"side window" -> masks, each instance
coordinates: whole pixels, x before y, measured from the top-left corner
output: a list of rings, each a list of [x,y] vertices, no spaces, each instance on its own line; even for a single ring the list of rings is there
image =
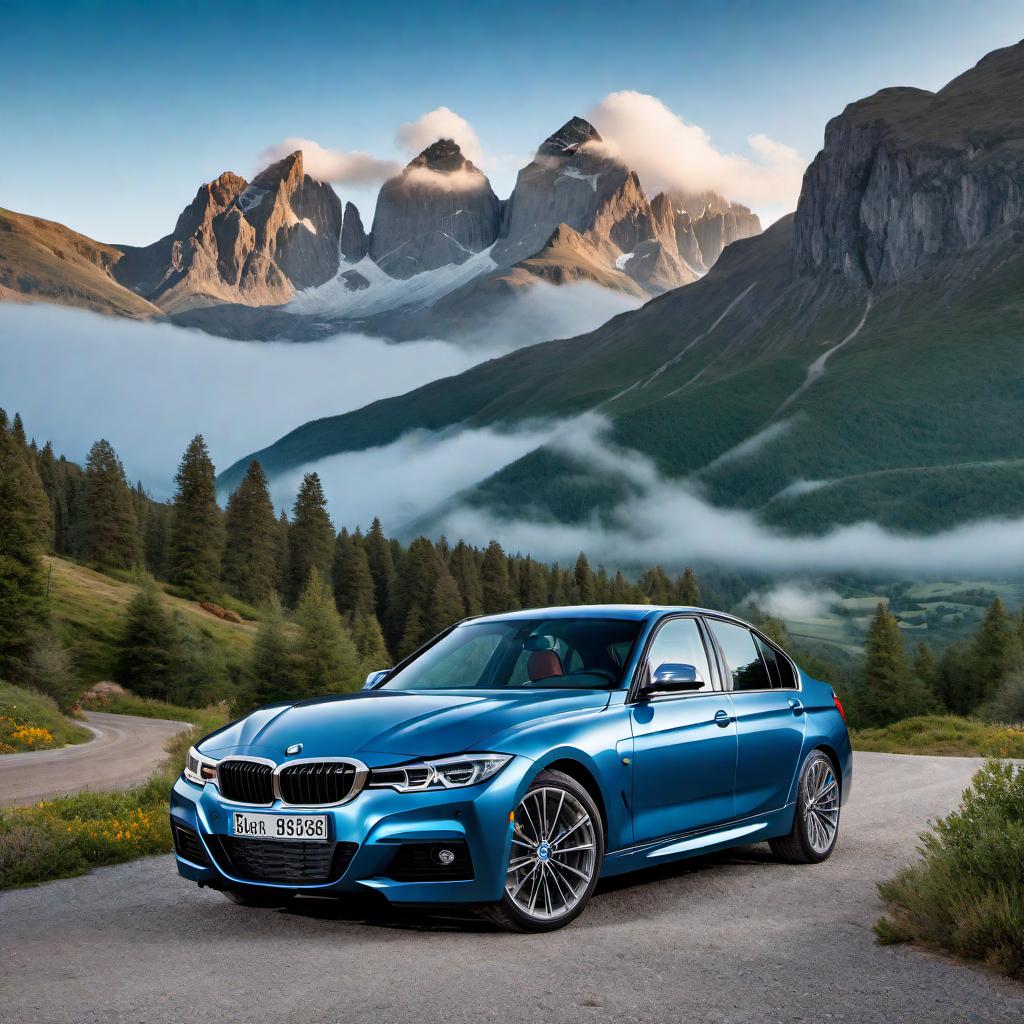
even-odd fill
[[[758,637],[755,638],[757,645],[767,667],[773,688],[793,688],[797,685],[792,667],[786,658],[773,647]]]
[[[707,655],[699,626],[694,618],[676,618],[670,619],[661,626],[656,634],[649,651],[647,662],[650,671],[656,671],[660,665],[667,663],[692,665],[696,668],[704,682],[701,691],[712,690],[712,678]]]
[[[734,624],[716,620],[709,620],[710,628],[722,651],[728,667],[727,688],[735,691],[771,689],[772,684],[752,633],[744,627]]]

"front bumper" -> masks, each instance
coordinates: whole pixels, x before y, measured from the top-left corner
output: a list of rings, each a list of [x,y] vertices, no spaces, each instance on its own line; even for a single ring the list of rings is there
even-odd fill
[[[482,784],[458,789],[403,794],[387,789],[365,789],[348,804],[326,808],[250,807],[224,801],[214,783],[201,787],[179,777],[172,790],[170,802],[171,819],[197,832],[207,864],[200,864],[176,852],[177,871],[185,878],[217,888],[245,887],[333,895],[373,891],[399,904],[467,904],[493,902],[502,897],[511,839],[510,815],[527,787],[532,761],[516,756],[495,778]],[[259,881],[234,872],[236,866],[225,856],[219,838],[231,834],[232,812],[248,810],[256,813],[327,814],[329,844],[353,844],[355,851],[337,859],[338,871],[327,882],[300,884]],[[472,879],[433,881],[399,880],[388,876],[397,852],[404,844],[455,843],[465,842],[472,864]]]

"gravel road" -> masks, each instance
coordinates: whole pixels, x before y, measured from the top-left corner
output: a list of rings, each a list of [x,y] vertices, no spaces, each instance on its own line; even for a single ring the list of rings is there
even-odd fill
[[[85,712],[88,727],[95,733],[94,738],[88,742],[55,749],[0,756],[0,806],[18,806],[80,790],[111,790],[128,787],[145,780],[165,757],[164,745],[170,737],[189,726],[185,723],[98,712]]]
[[[881,908],[873,886],[914,857],[915,837],[930,817],[950,810],[980,762],[972,759],[857,754],[854,797],[844,810],[839,848],[827,864],[812,867],[776,865],[763,845],[669,866],[602,885],[588,911],[572,927],[546,936],[509,936],[482,925],[369,915],[352,906],[305,899],[287,912],[240,908],[175,876],[171,857],[152,858],[0,896],[0,1004],[7,1024],[75,1022],[376,1022],[485,1022],[490,1021],[631,1022],[979,1022],[1024,1020],[1024,987],[974,967],[910,947],[879,947],[870,930]]]

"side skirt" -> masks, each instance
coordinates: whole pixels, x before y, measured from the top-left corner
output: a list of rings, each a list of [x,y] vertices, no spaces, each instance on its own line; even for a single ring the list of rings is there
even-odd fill
[[[667,837],[606,854],[600,877],[609,877],[699,855],[734,846],[746,845],[789,834],[793,825],[795,805],[791,803],[775,811],[728,823],[714,828]]]

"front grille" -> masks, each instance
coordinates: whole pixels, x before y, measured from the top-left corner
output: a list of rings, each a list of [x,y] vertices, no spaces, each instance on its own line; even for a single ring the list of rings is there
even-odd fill
[[[346,763],[325,761],[290,765],[281,769],[279,775],[280,794],[285,803],[308,806],[327,805],[341,802],[349,795],[355,782],[356,770],[354,766]]]
[[[217,780],[220,793],[227,799],[246,804],[270,804],[274,801],[272,774],[274,769],[269,765],[251,761],[229,759],[220,762],[217,768]]]
[[[464,841],[429,843],[406,843],[399,847],[383,874],[397,881],[444,881],[469,880],[474,877],[473,865],[467,845]],[[450,851],[454,856],[454,860],[446,865],[441,862],[439,855],[442,850]]]
[[[183,824],[172,816],[171,821],[171,831],[175,851],[177,855],[195,864],[207,866],[210,862],[200,839],[195,830],[188,826]]]
[[[327,883],[341,878],[357,848],[357,844],[302,841],[257,840],[218,835],[220,849],[217,858],[226,872],[238,878],[256,882],[303,885]]]

